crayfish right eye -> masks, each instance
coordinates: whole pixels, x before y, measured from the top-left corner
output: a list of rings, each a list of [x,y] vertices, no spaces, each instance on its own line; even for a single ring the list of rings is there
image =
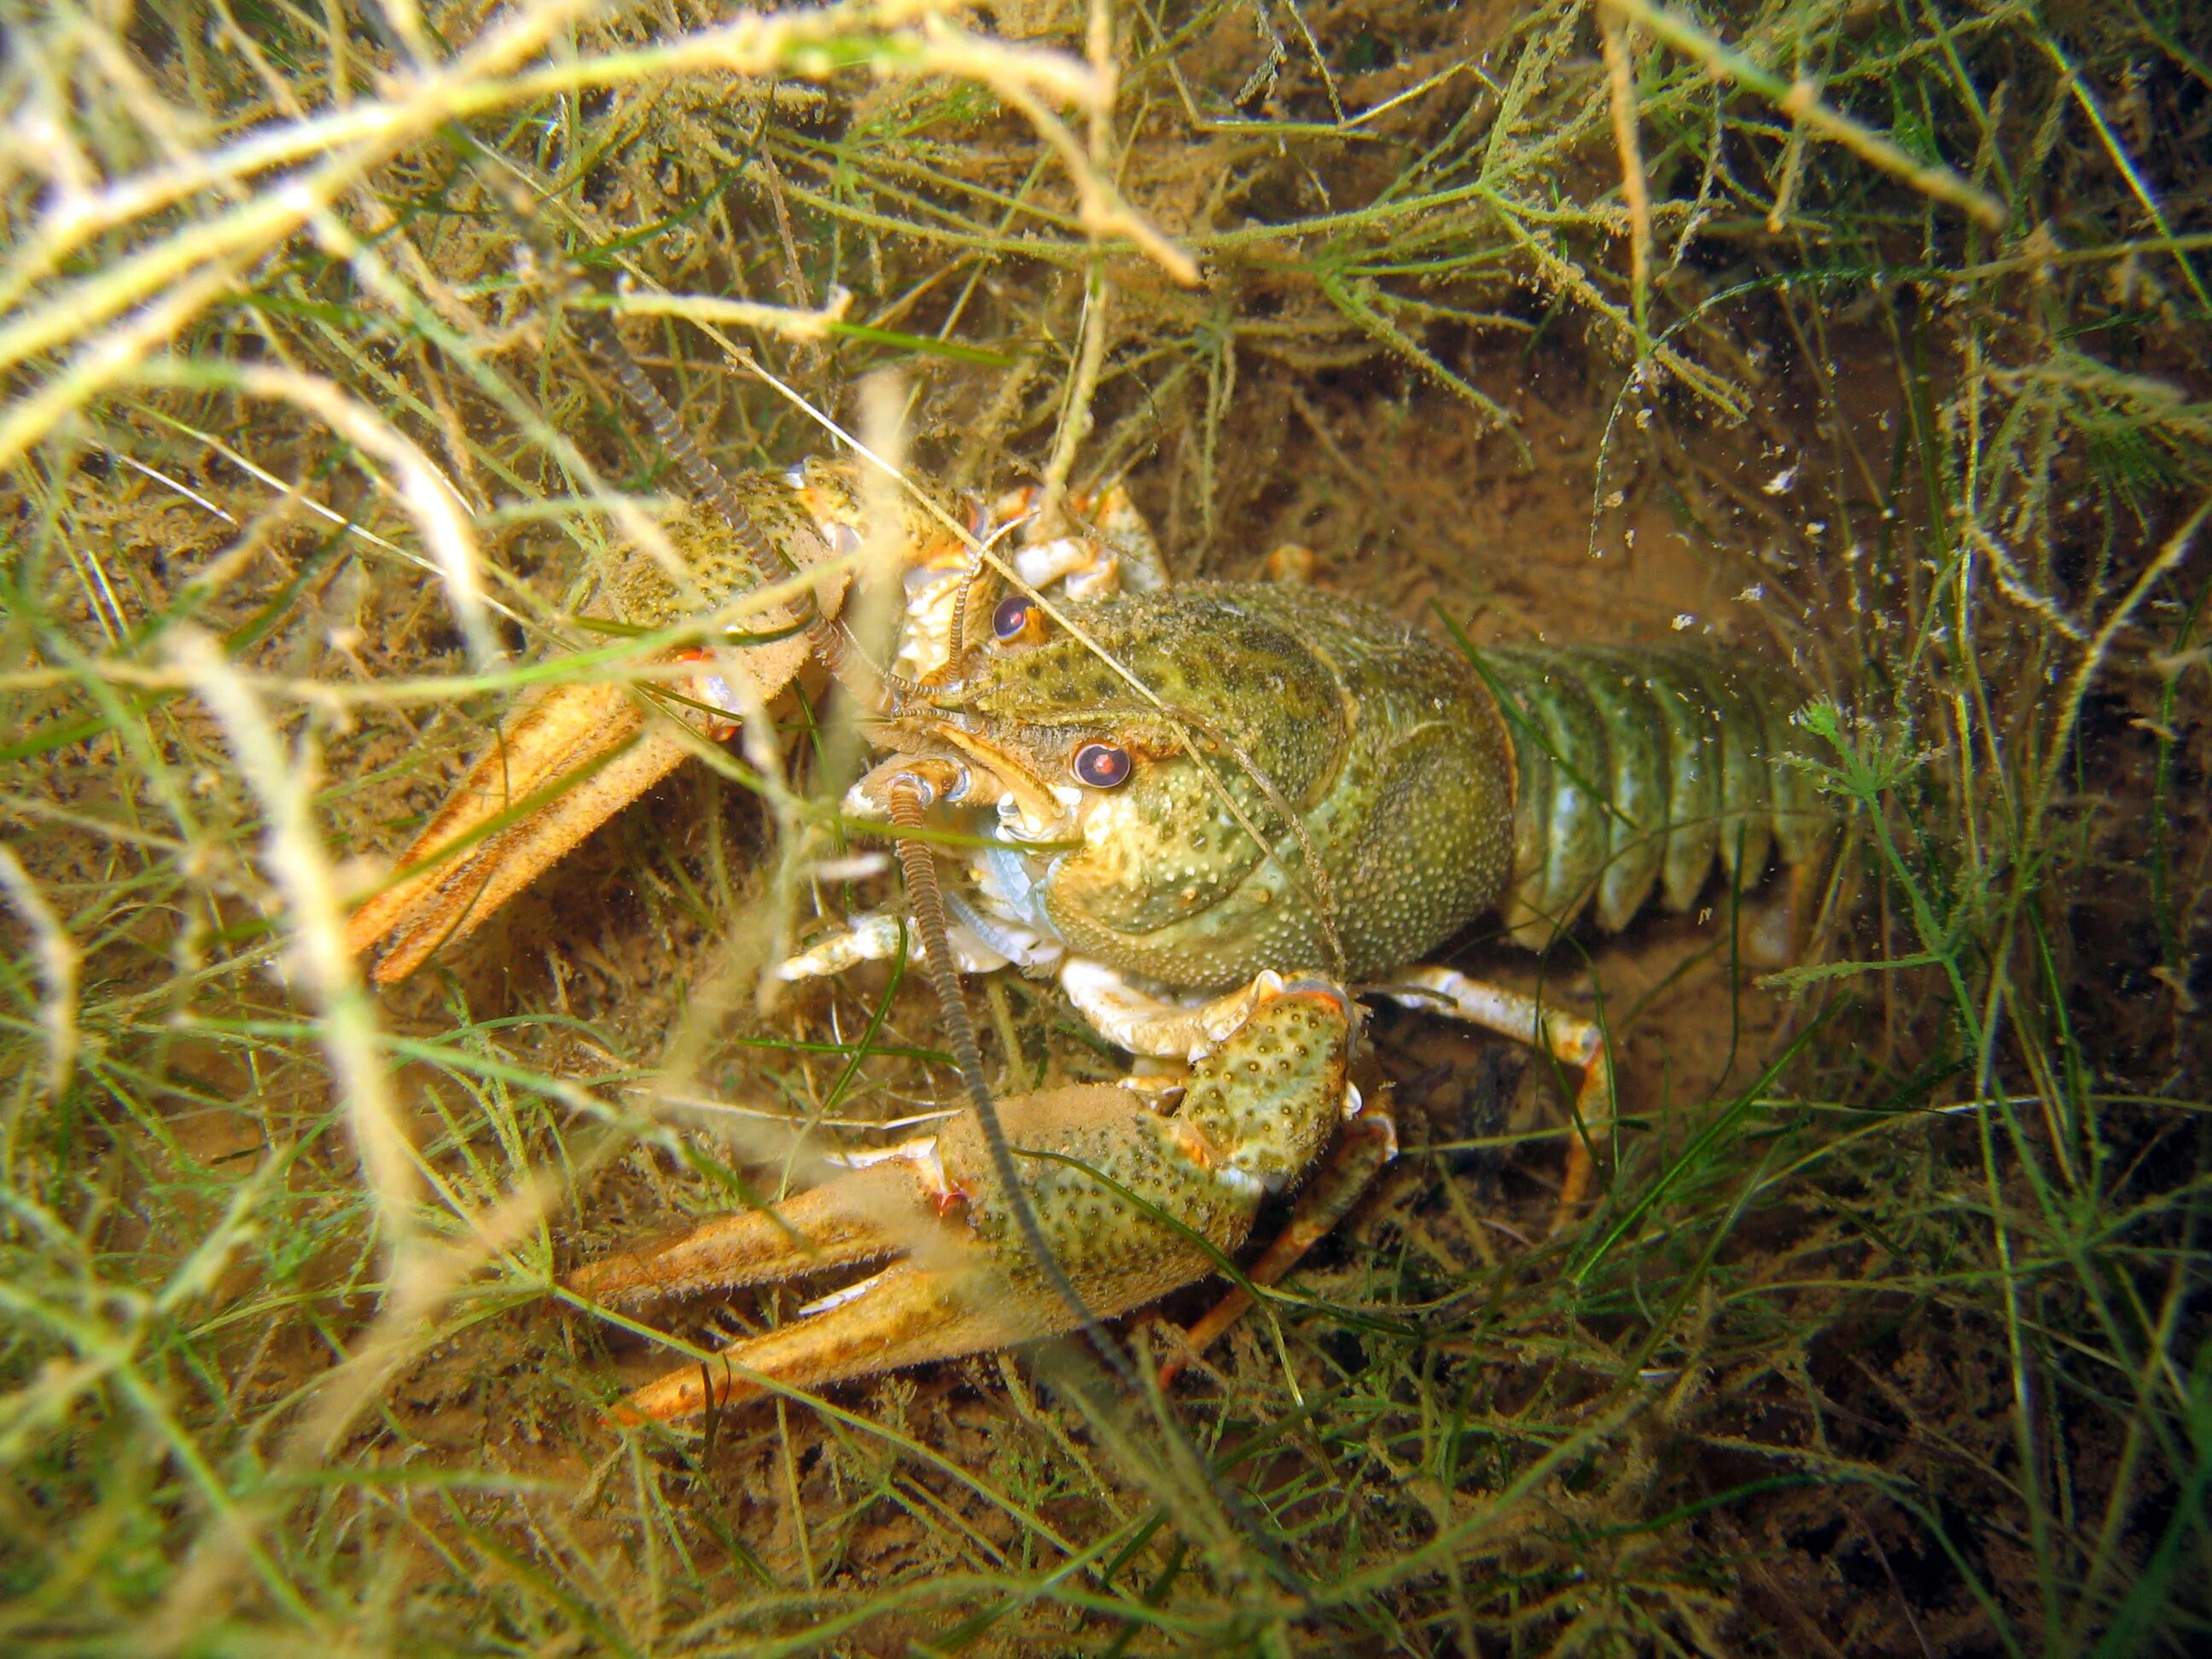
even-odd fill
[[[1073,757],[1073,769],[1079,782],[1094,788],[1112,789],[1126,781],[1131,773],[1133,762],[1127,750],[1116,744],[1094,741],[1082,744]]]
[[[1040,607],[1026,594],[1012,594],[1000,601],[992,612],[992,628],[994,637],[1001,643],[1012,643],[1026,639],[1034,639],[1041,635],[1042,617]]]

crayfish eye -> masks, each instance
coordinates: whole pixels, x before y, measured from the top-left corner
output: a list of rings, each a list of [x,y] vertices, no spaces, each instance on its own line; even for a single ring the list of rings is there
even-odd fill
[[[1002,643],[1010,643],[1036,633],[1042,617],[1036,604],[1028,595],[1012,594],[1000,600],[993,611],[991,623],[994,636]]]
[[[1084,744],[1075,750],[1072,769],[1079,783],[1101,790],[1114,788],[1127,780],[1132,769],[1132,760],[1127,750],[1114,744],[1094,741]]]

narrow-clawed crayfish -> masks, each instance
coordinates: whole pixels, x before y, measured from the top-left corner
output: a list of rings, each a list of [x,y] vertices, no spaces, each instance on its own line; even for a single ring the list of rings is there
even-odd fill
[[[1000,1102],[1000,1144],[975,1108],[776,1208],[725,1216],[667,1246],[591,1262],[568,1281],[585,1296],[622,1301],[759,1283],[891,1257],[875,1276],[630,1397],[623,1416],[672,1419],[757,1392],[761,1379],[804,1387],[1018,1341],[1122,1312],[1204,1275],[1244,1242],[1267,1193],[1305,1183],[1286,1231],[1248,1273],[1270,1284],[1337,1219],[1395,1147],[1393,1128],[1348,1080],[1362,994],[1442,1012],[1540,1048],[1581,1073],[1561,1212],[1584,1196],[1613,1114],[1611,1063],[1597,1024],[1420,959],[1480,915],[1498,908],[1512,938],[1538,949],[1585,910],[1617,930],[1657,890],[1677,910],[1692,903],[1717,861],[1753,880],[1776,848],[1800,895],[1822,863],[1830,817],[1792,765],[1794,684],[1748,664],[1681,649],[1511,647],[1473,658],[1368,606],[1290,585],[1166,585],[1148,536],[1120,492],[1076,503],[1066,534],[1038,532],[1031,495],[915,512],[907,528],[908,627],[866,726],[882,757],[850,792],[849,812],[967,832],[940,896],[932,854],[911,841],[901,851],[947,964],[1048,972],[1095,1029],[1133,1054],[1182,1067],[1168,1087],[1068,1087]],[[790,676],[747,653],[806,648],[793,638],[675,667],[662,705],[625,686],[554,693],[520,711],[408,860],[430,866],[362,910],[356,948],[386,945],[377,977],[400,976],[683,757],[675,721],[725,736],[738,716],[726,665],[737,656],[757,693]],[[800,568],[854,545],[863,532],[851,471],[817,464],[726,484],[725,508]],[[614,573],[604,605],[655,625],[743,580],[714,537],[683,544],[701,592],[684,599],[659,568],[635,562]],[[903,950],[902,922],[865,914],[781,967],[794,981]],[[435,850],[521,802],[518,820],[441,864]],[[613,753],[619,758],[533,814],[537,793]],[[1241,1310],[1234,1296],[1191,1334],[1202,1346]],[[1003,562],[973,551],[1011,529]]]

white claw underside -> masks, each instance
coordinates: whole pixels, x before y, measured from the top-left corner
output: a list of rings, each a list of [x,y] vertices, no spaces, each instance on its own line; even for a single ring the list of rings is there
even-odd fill
[[[1137,1097],[1148,1110],[1163,1116],[1171,1114],[1186,1094],[1188,1068],[1181,1060],[1164,1061],[1154,1056],[1133,1056],[1132,1071],[1115,1079],[1115,1085]],[[1164,1066],[1170,1070],[1146,1070]]]
[[[893,1161],[903,1161],[914,1164],[921,1173],[924,1189],[934,1196],[947,1196],[952,1189],[945,1171],[936,1136],[921,1136],[881,1148],[826,1154],[823,1161],[840,1167],[859,1170]]]
[[[778,964],[775,975],[785,983],[834,975],[860,963],[895,959],[901,951],[902,918],[887,913],[863,912],[852,916],[840,928]],[[958,965],[965,972],[987,972],[1006,966],[1011,959],[966,927],[956,922],[948,928],[946,936]],[[921,942],[914,937],[907,948],[918,961]]]
[[[1091,960],[1071,957],[1060,969],[1061,988],[1095,1030],[1131,1054],[1200,1061],[1218,1050],[1224,1041],[1244,1024],[1257,1008],[1283,991],[1285,980],[1272,969],[1264,971],[1244,988],[1196,1005],[1180,1004],[1134,988],[1117,972]]]
[[[854,1301],[867,1294],[896,1269],[885,1268],[857,1282],[826,1294],[803,1304],[797,1310],[795,1316],[804,1318],[817,1316]]]
[[[1042,588],[1063,580],[1066,597],[1079,602],[1110,594],[1119,589],[1118,561],[1111,550],[1093,538],[1062,538],[1021,547],[1012,554],[1012,562],[1018,574],[1032,587]]]

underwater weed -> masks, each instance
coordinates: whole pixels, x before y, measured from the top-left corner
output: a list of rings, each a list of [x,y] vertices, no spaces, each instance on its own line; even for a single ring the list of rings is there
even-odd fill
[[[0,1633],[21,1651],[222,1651],[312,1640],[387,1649],[777,1651],[1708,1650],[1824,1639],[1845,1651],[2186,1650],[2204,1628],[2203,1030],[2206,882],[2204,31],[2190,9],[1887,6],[1103,7],[1115,97],[1088,63],[1090,18],[1048,8],[1018,45],[935,8],[845,8],[733,19],[533,2],[506,11],[169,5],[11,15],[0,428],[7,521],[0,1263]],[[694,430],[738,465],[787,462],[825,441],[747,358],[831,410],[866,368],[904,364],[919,453],[951,476],[1131,477],[1186,571],[1242,571],[1283,526],[1376,596],[1570,630],[1598,545],[1601,604],[1650,578],[1617,526],[1646,505],[1838,693],[1826,781],[1852,814],[1833,954],[1791,981],[1808,1010],[1778,1027],[1714,957],[1648,983],[1601,949],[1596,972],[1643,1064],[1607,1208],[1540,1244],[1540,1199],[1481,1162],[1557,1134],[1481,1119],[1469,1049],[1394,1024],[1386,1062],[1437,1128],[1323,1259],[1167,1403],[1224,1501],[1179,1507],[1146,1431],[1080,1411],[1025,1358],[959,1364],[647,1441],[598,1424],[625,1349],[544,1297],[561,1251],[774,1190],[719,1139],[637,1111],[638,1089],[803,1119],[880,1121],[945,1097],[925,1006],[896,982],[768,1020],[748,1013],[773,853],[750,756],[673,784],[422,984],[371,1003],[327,948],[328,884],[368,885],[353,855],[401,844],[512,692],[549,676],[642,673],[644,645],[580,635],[569,611],[595,558],[663,533],[674,476],[562,315],[604,302]],[[1466,514],[1573,455],[1561,544],[1526,549],[1528,592],[1465,537]],[[1002,987],[1004,1065],[1095,1074],[1047,996]],[[574,299],[519,218],[605,283]]]

